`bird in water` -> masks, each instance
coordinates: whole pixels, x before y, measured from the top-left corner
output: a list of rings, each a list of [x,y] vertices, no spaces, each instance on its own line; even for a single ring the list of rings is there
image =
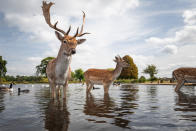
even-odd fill
[[[8,87],[0,87],[0,91],[13,91],[13,84],[15,83],[10,83],[10,86]]]
[[[19,87],[18,89],[18,93],[22,93],[20,92],[25,93],[29,93],[31,91],[27,89],[21,90]]]

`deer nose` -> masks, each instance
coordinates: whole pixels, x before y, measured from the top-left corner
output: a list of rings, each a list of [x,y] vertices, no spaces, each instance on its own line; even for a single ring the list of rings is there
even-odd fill
[[[76,53],[76,50],[74,49],[72,49],[71,53],[74,54]]]

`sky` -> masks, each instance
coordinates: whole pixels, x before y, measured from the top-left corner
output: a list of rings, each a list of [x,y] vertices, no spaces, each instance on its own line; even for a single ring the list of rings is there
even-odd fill
[[[58,27],[66,31],[71,24],[73,26],[70,34],[74,34],[78,26],[81,26],[82,22],[82,9],[86,14],[86,22],[84,28],[84,32],[90,32],[91,34],[83,36],[87,41],[76,48],[76,54],[72,56],[71,68],[74,70],[80,68],[86,70],[89,68],[115,68],[115,64],[113,60],[116,55],[125,56],[123,55],[128,55],[132,57],[139,70],[139,76],[144,75],[142,72],[147,65],[154,64],[158,70],[157,77],[170,77],[173,70],[180,67],[196,67],[196,0],[120,0],[50,0],[56,4],[51,7],[51,22],[54,23],[58,20]],[[46,23],[42,14],[42,0],[2,0],[0,6],[0,56],[3,56],[3,59],[7,60],[7,75],[35,75],[36,70],[35,68],[43,58],[50,56],[56,57],[60,46],[60,42],[56,37],[53,29],[50,28]]]

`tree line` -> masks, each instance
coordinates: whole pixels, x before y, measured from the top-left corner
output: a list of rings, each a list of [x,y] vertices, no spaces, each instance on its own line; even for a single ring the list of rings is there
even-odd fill
[[[42,60],[40,64],[36,66],[36,76],[18,76],[20,75],[15,76],[11,76],[5,75],[7,71],[6,66],[7,62],[5,59],[4,61],[1,55],[0,58],[0,82],[4,81],[27,82],[47,82],[46,69],[48,62],[55,58],[53,57],[47,57]],[[136,82],[140,82],[142,83],[146,81],[147,79],[143,76],[141,76],[138,80],[138,68],[135,63],[134,64],[133,58],[128,55],[126,55],[122,58],[128,63],[129,63],[129,67],[123,68],[123,69],[118,79],[132,79]],[[154,76],[158,73],[158,70],[155,65],[151,64],[153,65],[148,65],[143,71],[143,73],[148,74],[149,74],[150,78],[150,79],[147,80],[153,81],[159,79]],[[80,81],[78,82],[84,81],[84,71],[80,68],[72,72],[71,73],[71,81]],[[113,68],[109,68],[108,70],[113,70]]]

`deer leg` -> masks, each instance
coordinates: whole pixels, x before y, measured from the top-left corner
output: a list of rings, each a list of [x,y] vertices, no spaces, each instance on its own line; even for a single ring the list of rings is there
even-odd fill
[[[60,97],[60,85],[58,85],[57,88],[57,96]]]
[[[68,85],[68,80],[66,80],[64,85],[63,88],[63,99],[66,99],[66,92]]]
[[[86,92],[88,92],[89,86],[89,81],[86,80]]]
[[[184,84],[185,82],[185,80],[179,80],[176,86],[175,90],[177,93]]]
[[[51,86],[52,84],[52,98],[55,99],[56,97],[56,84],[52,83]]]
[[[88,89],[88,92],[90,92],[94,85],[91,83],[90,84],[90,85]]]
[[[104,84],[104,93],[108,93],[109,88],[110,84]]]

